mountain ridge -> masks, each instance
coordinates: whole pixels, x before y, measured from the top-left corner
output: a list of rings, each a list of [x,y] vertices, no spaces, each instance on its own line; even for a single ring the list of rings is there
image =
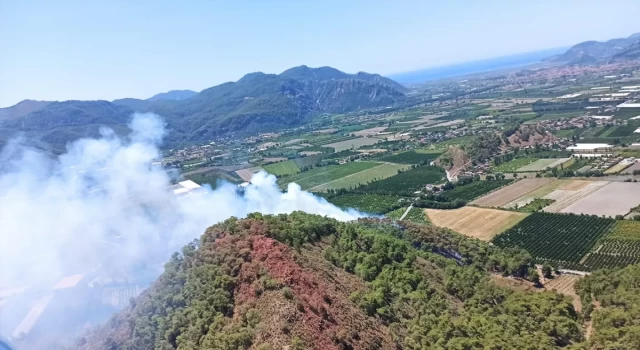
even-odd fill
[[[236,82],[229,82],[210,87],[198,93],[188,90],[176,90],[155,95],[147,100],[131,98],[118,99],[111,102],[103,101],[73,101],[66,103],[41,106],[38,110],[7,120],[0,119],[0,136],[25,131],[22,122],[29,124],[29,135],[46,144],[55,139],[54,149],[62,149],[66,143],[82,136],[83,119],[90,125],[99,124],[109,127],[121,128],[121,118],[116,122],[109,113],[115,111],[128,113],[127,118],[134,112],[153,112],[163,117],[167,123],[168,133],[165,141],[168,146],[206,141],[222,135],[273,131],[304,124],[321,113],[345,113],[373,108],[387,107],[404,101],[406,88],[392,80],[376,74],[363,73],[349,74],[330,67],[310,68],[306,66],[294,67],[279,74],[268,74],[260,72],[248,73]],[[65,107],[70,115],[84,114],[71,125],[57,125],[52,129],[47,128],[48,122],[41,116],[48,114],[56,118],[63,117]],[[94,126],[86,129],[87,135],[95,135]],[[90,114],[106,118],[101,121]],[[38,131],[38,121],[43,123]]]
[[[172,90],[163,93],[159,93],[145,100],[149,101],[172,100],[185,100],[190,98],[198,94],[198,92],[190,90]]]
[[[605,41],[599,41],[591,40],[579,43],[571,47],[564,53],[553,58],[553,62],[572,64],[587,64],[604,63],[615,56],[624,52],[640,40],[640,33],[635,33],[625,38],[616,38]],[[617,60],[630,59],[636,59],[640,56],[632,55],[618,56]]]

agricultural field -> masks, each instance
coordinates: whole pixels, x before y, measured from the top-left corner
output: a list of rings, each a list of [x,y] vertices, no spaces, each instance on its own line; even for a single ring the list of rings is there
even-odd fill
[[[533,172],[540,171],[544,170],[548,168],[553,168],[559,166],[569,160],[569,158],[547,158],[543,159],[539,159],[532,163],[517,169],[516,171],[521,172]]]
[[[429,161],[434,160],[442,153],[424,153],[413,151],[407,151],[401,153],[386,155],[381,157],[375,160],[384,162],[388,162],[402,164],[424,164]]]
[[[536,199],[542,199],[557,189],[570,190],[575,191],[591,183],[591,181],[583,180],[555,180],[549,179],[550,182],[508,203],[503,206],[505,208],[509,208],[522,207],[535,200]]]
[[[397,193],[403,191],[414,191],[423,187],[427,184],[434,184],[442,182],[446,179],[445,171],[442,168],[433,166],[423,166],[408,170],[383,180],[375,182],[360,188],[359,191],[372,193],[377,192],[392,193]]]
[[[250,167],[252,168],[248,168],[237,170],[234,172],[244,181],[250,181],[252,176],[256,173],[262,170],[265,170],[261,167]]]
[[[583,259],[581,268],[589,271],[604,268],[610,268],[623,267],[632,264],[640,263],[640,221],[630,220],[616,220],[608,235],[606,235],[598,245]]]
[[[238,183],[242,181],[235,173],[229,173],[220,169],[214,168],[207,171],[198,172],[194,172],[188,175],[184,174],[185,178],[193,181],[200,185],[208,184],[212,189],[216,189],[218,185],[221,181],[226,181],[232,183]]]
[[[593,247],[599,239],[609,232],[614,223],[614,219],[608,219],[592,216],[583,216],[535,212],[510,229],[492,239],[495,245],[502,247],[516,246],[527,250],[536,260],[543,261],[547,260],[577,264]]]
[[[640,127],[638,124],[634,123],[630,123],[629,125],[619,126],[615,127],[611,132],[606,135],[608,137],[622,137],[631,136],[635,133],[633,132]]]
[[[403,207],[396,209],[389,212],[385,214],[385,217],[390,218],[395,220],[399,220],[402,215],[403,215],[407,208],[408,207]]]
[[[640,263],[640,244],[628,242],[606,241],[602,244],[600,251],[589,253],[578,268],[588,271],[591,271],[604,268],[617,268],[639,263]]]
[[[637,161],[620,173],[625,174],[634,174],[632,173],[636,170],[640,171],[640,161]]]
[[[629,164],[626,164],[618,163],[608,169],[604,171],[604,174],[610,175],[611,174],[616,174],[622,171],[628,167],[629,167]]]
[[[408,214],[405,216],[404,220],[410,221],[418,223],[429,223],[428,219],[423,209],[415,207],[412,207]],[[404,214],[408,207],[403,207],[397,209],[390,212],[385,215],[387,217],[395,220],[399,220],[402,215]]]
[[[551,208],[559,202],[557,202],[545,209],[546,212],[550,208],[558,210],[563,213],[567,213],[614,216],[627,214],[632,208],[640,205],[640,183],[626,182],[615,182],[595,181],[580,190],[577,196],[566,195],[566,193],[562,193],[558,196],[552,197],[557,191],[544,198],[551,198],[561,202],[560,206],[556,208]]]
[[[406,216],[405,216],[404,220],[412,221],[418,223],[422,223],[426,224],[429,223],[428,217],[427,216],[423,209],[415,207],[412,207],[412,208]]]
[[[277,176],[290,175],[300,172],[300,169],[296,163],[292,160],[288,160],[280,162],[268,164],[263,166],[263,169],[272,174]]]
[[[387,213],[406,205],[406,203],[401,202],[402,197],[398,196],[386,195],[368,194],[348,193],[329,198],[328,201],[335,205],[344,209],[351,208],[368,213],[380,215]]]
[[[565,208],[569,207],[594,193],[609,183],[605,181],[592,181],[576,189],[572,189],[565,187],[557,189],[542,198],[555,200],[556,201],[544,209],[546,212],[555,213],[563,212],[561,213],[587,214],[587,213],[580,211],[566,211]],[[582,206],[580,210],[582,210],[586,207]],[[594,214],[591,211],[589,214]]]
[[[380,139],[375,138],[359,137],[361,138],[350,139],[322,145],[323,147],[327,147],[334,148],[336,153],[344,150],[353,149],[357,149],[363,146],[372,145],[380,142]]]
[[[287,183],[294,182],[301,186],[305,190],[336,180],[341,179],[345,177],[380,165],[380,163],[368,162],[353,162],[341,165],[320,167],[291,176],[281,178],[278,182],[282,185],[286,185]]]
[[[514,208],[516,209],[523,212],[535,212],[543,210],[546,207],[550,205],[555,202],[555,200],[542,198],[536,198],[521,207]]]
[[[500,164],[493,169],[498,172],[514,172],[521,168],[526,166],[537,161],[539,158],[531,157],[524,157],[520,158],[516,158],[510,161]]]
[[[549,178],[533,178],[531,179],[526,179],[520,180],[506,187],[500,189],[494,192],[492,192],[478,199],[474,200],[471,204],[490,207],[500,207],[520,198],[526,194],[552,182],[553,180]]]
[[[375,127],[367,129],[365,129],[352,133],[356,136],[372,136],[377,134],[387,129],[387,126],[384,126],[380,127]]]
[[[458,199],[466,201],[470,201],[474,199],[499,188],[507,185],[513,181],[509,179],[502,179],[498,180],[476,181],[463,185],[457,186],[453,189],[445,192],[444,195],[451,200]]]
[[[576,309],[579,313],[581,310],[581,302],[580,298],[576,293],[574,286],[576,282],[584,277],[579,275],[565,274],[561,274],[563,275],[556,276],[552,279],[547,280],[544,284],[544,290],[555,291],[561,294],[569,297],[573,300],[573,304]]]
[[[445,227],[467,236],[477,238],[485,241],[489,241],[498,234],[512,227],[525,218],[529,214],[495,209],[480,208],[467,206],[457,209],[450,210],[430,209],[424,209],[429,221],[436,226]]]
[[[353,174],[342,177],[332,181],[327,182],[308,189],[311,191],[326,191],[330,189],[355,188],[361,185],[365,185],[372,182],[388,178],[398,174],[398,170],[405,170],[410,166],[406,165],[383,163]]]
[[[293,160],[299,168],[299,169],[303,169],[314,166],[319,162],[326,157],[326,154],[314,152],[308,152],[306,157],[297,158]],[[305,153],[306,152],[301,152],[301,154]],[[315,153],[313,154],[308,154],[310,153]]]
[[[614,239],[621,240],[636,241],[640,242],[640,221],[630,220],[617,220],[609,235],[607,235],[606,239]]]

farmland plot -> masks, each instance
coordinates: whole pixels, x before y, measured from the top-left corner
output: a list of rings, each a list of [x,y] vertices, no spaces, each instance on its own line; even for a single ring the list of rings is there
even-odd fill
[[[282,178],[282,181],[291,182],[295,182],[303,188],[301,189],[307,189],[333,181],[374,167],[380,165],[380,163],[366,162],[354,162],[338,166],[331,166],[316,168],[307,172],[309,176]],[[297,175],[303,175],[305,173],[301,173]]]
[[[342,141],[332,143],[323,145],[323,147],[327,147],[334,148],[336,153],[345,150],[354,148],[355,149],[359,148],[363,146],[372,145],[377,143],[381,141],[380,139],[363,137]]]
[[[282,161],[265,165],[263,167],[266,171],[272,174],[277,176],[288,175],[294,174],[300,172],[300,169],[296,163],[292,160],[288,160],[287,161],[285,157],[285,161]]]
[[[368,129],[361,130],[353,133],[354,135],[359,136],[372,136],[377,134],[387,129],[387,126],[383,126],[381,127],[376,127]]]
[[[629,164],[627,164],[619,163],[615,165],[604,171],[604,174],[608,174],[606,175],[612,174],[616,174],[622,171],[628,167],[629,167]]]
[[[237,170],[235,172],[242,180],[246,181],[250,181],[252,176],[256,173],[264,169],[260,167],[252,167],[250,168],[249,168]]]
[[[636,161],[636,162],[627,168],[622,171],[622,174],[634,174],[632,173],[636,170],[640,171],[640,162],[638,161]]]
[[[553,181],[552,179],[546,178],[534,178],[532,179],[524,179],[516,182],[508,186],[486,195],[472,202],[472,204],[481,206],[498,207],[502,206],[521,197],[526,194],[539,188]]]
[[[491,240],[496,245],[502,247],[519,247],[525,249],[538,261],[550,260],[563,263],[578,264],[581,260],[591,249],[601,237],[608,233],[616,220],[590,216],[585,216],[554,214],[537,212],[530,215],[515,226]]]
[[[610,183],[606,181],[594,181],[577,190],[573,190],[557,189],[542,198],[555,200],[555,202],[544,209],[544,211],[552,213],[565,212],[564,209],[581,200]]]
[[[568,161],[571,158],[559,158],[557,159],[551,158],[547,159],[540,159],[532,163],[517,169],[518,172],[541,171],[547,168],[553,168],[558,166]]]
[[[563,274],[550,280],[544,284],[545,290],[552,290],[569,297],[572,299],[574,307],[579,313],[581,310],[581,304],[580,297],[576,293],[574,286],[576,282],[580,280],[584,276],[567,274]]]
[[[591,181],[581,180],[555,180],[544,185],[508,203],[503,206],[505,208],[515,208],[516,206],[521,207],[533,201],[534,199],[543,198],[558,189],[569,190],[577,190],[589,184]]]
[[[614,182],[608,183],[599,181],[596,183],[604,183],[605,186],[597,187],[586,196],[582,196],[576,200],[574,200],[560,210],[561,212],[565,213],[605,215],[608,216],[625,215],[634,207],[640,205],[640,183],[624,182]],[[577,192],[585,191],[590,185]]]
[[[432,223],[437,226],[448,228],[467,236],[487,241],[491,240],[494,236],[512,227],[525,218],[529,214],[493,209],[470,207],[462,207],[462,208],[451,210],[429,209],[425,209],[425,212]]]
[[[310,191],[326,191],[330,189],[354,188],[360,185],[375,181],[384,179],[398,174],[398,170],[406,170],[409,166],[406,165],[390,164],[385,163],[347,176],[310,188]]]

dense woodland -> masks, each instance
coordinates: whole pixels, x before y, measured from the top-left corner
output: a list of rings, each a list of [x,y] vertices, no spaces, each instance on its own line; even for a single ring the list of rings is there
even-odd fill
[[[439,228],[406,222],[401,224],[373,219],[345,223],[318,216],[296,212],[290,215],[266,216],[255,214],[243,220],[232,218],[208,229],[202,237],[174,255],[157,283],[106,325],[81,339],[79,346],[86,349],[277,349],[287,346],[291,349],[402,349],[550,349],[585,345],[581,326],[583,315],[577,314],[569,298],[552,292],[524,292],[500,287],[492,282],[491,274],[537,280],[537,272],[531,268],[531,256],[522,249],[501,248]],[[606,329],[619,329],[618,323],[604,320],[607,310],[612,306],[621,320],[636,317],[617,306],[624,302],[633,310],[631,302],[605,296],[610,289],[625,296],[626,288],[638,288],[639,269],[635,268],[635,282],[615,273],[620,282],[605,288],[607,276],[596,274],[581,284],[583,294],[602,299],[603,309],[594,315],[597,324],[608,322],[596,336],[603,344],[613,337]],[[634,342],[629,323],[624,330],[626,345]]]

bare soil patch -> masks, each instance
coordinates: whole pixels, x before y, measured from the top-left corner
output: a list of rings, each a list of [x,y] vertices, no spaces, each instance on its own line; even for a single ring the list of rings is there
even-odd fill
[[[383,131],[388,128],[385,126],[381,126],[383,127],[377,127],[361,130],[353,133],[354,135],[359,136],[370,136],[375,135]]]
[[[575,283],[582,278],[582,276],[576,275],[567,274],[563,274],[549,280],[544,284],[545,290],[554,290],[561,294],[568,296],[572,299],[573,304],[576,311],[580,312],[582,307],[581,303],[580,298],[576,293],[574,286]]]
[[[465,207],[452,210],[426,209],[424,210],[432,223],[436,226],[445,227],[470,237],[477,238],[485,241],[489,241],[495,236],[513,226],[526,217],[528,214],[524,213],[493,209],[470,207]]]
[[[551,178],[534,178],[532,179],[524,179],[516,182],[506,187],[504,187],[494,192],[488,194],[472,202],[472,204],[491,207],[499,207],[509,203],[521,197],[526,194],[539,188],[553,181]]]
[[[572,191],[577,191],[582,189],[591,183],[591,181],[583,180],[569,180],[569,181],[562,184],[559,188],[559,189]]]
[[[253,167],[245,169],[237,170],[235,172],[239,177],[245,181],[250,181],[253,174],[258,172],[263,169],[260,167]]]
[[[612,182],[602,186],[564,207],[560,212],[567,213],[614,216],[627,214],[633,207],[640,205],[640,183],[624,182]],[[590,187],[585,187],[582,191]]]

